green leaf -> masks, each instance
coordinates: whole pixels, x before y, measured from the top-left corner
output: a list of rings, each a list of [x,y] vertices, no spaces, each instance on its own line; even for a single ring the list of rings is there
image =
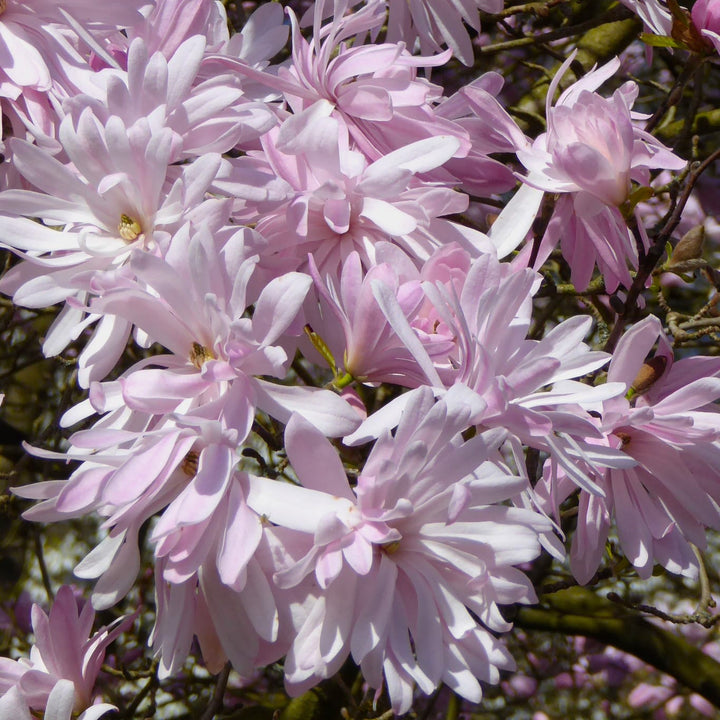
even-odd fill
[[[640,36],[641,41],[650,46],[657,47],[681,48],[682,46],[675,40],[671,37],[667,36],[660,36],[649,33],[641,33]]]

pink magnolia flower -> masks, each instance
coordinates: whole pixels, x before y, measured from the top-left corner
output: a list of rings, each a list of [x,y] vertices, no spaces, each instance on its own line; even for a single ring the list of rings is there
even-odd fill
[[[629,287],[631,278],[627,265],[638,266],[636,241],[619,209],[629,196],[632,181],[648,185],[650,168],[681,169],[685,163],[634,123],[631,109],[638,92],[637,84],[627,82],[608,99],[593,92],[619,68],[618,58],[589,73],[564,91],[553,107],[552,100],[561,78],[574,58],[574,53],[558,71],[549,88],[546,103],[548,131],[537,138],[530,149],[518,150],[518,157],[529,171],[525,182],[536,188],[561,195],[547,229],[537,261],[538,268],[558,242],[570,266],[572,283],[579,289],[584,289],[589,282],[596,264],[604,276],[607,289],[612,292],[621,284]],[[646,248],[649,241],[644,237]]]
[[[441,65],[448,59],[449,53],[431,57],[415,57],[408,52],[404,43],[360,44],[349,46],[345,41],[354,36],[363,37],[369,31],[381,26],[385,15],[384,5],[375,2],[345,17],[342,12],[336,12],[327,26],[322,27],[322,12],[316,8],[313,37],[309,42],[302,37],[294,12],[288,10],[293,30],[292,64],[287,68],[279,68],[276,75],[258,71],[241,62],[235,62],[224,56],[216,56],[217,60],[268,87],[280,90],[294,113],[301,113],[319,101],[325,101],[333,107],[333,115],[346,126],[350,137],[360,151],[372,162],[394,150],[410,143],[440,135],[457,137],[459,143],[455,151],[458,157],[464,156],[471,146],[463,127],[434,113],[433,107],[442,96],[442,88],[417,75],[418,68]]]
[[[264,102],[247,100],[238,77],[225,69],[220,73],[207,58],[207,39],[202,35],[193,35],[179,44],[169,56],[158,50],[152,53],[145,40],[136,37],[127,48],[127,70],[108,68],[97,75],[84,93],[77,94],[65,101],[64,109],[73,115],[75,126],[79,125],[81,116],[89,109],[103,126],[118,119],[128,127],[130,134],[137,123],[147,122],[153,133],[161,133],[168,127],[175,134],[170,163],[213,153],[224,153],[238,145],[254,141],[276,123],[275,113]]]
[[[177,595],[167,584],[191,590],[197,582],[202,590],[203,600],[222,647],[238,672],[247,676],[255,667],[262,643],[269,649],[278,639],[280,616],[271,579],[272,565],[260,559],[261,544],[265,546],[263,521],[260,515],[250,509],[246,501],[249,479],[245,472],[233,472],[210,459],[207,452],[200,461],[197,474],[186,488],[164,512],[152,534],[157,562],[157,594],[167,597],[168,614],[159,618],[154,636],[155,646],[163,648],[164,662],[162,673],[168,676],[185,658],[196,622],[190,617],[189,627],[172,632],[167,624],[180,622],[171,606],[177,602]],[[232,612],[235,629],[230,637],[225,637],[228,614]],[[178,648],[174,637],[180,631],[186,639],[185,648]],[[266,660],[270,662],[279,658],[284,649]],[[168,645],[174,647],[168,663]],[[237,635],[242,635],[242,642],[237,642]]]
[[[136,534],[143,523],[157,513],[168,513],[168,521],[161,518],[151,538],[170,582],[185,582],[212,553],[210,545],[233,533],[234,522],[248,526],[237,506],[242,497],[234,472],[240,447],[250,432],[258,409],[284,422],[296,411],[329,435],[342,435],[357,428],[359,416],[341,397],[326,389],[280,385],[256,376],[285,377],[292,346],[289,329],[299,311],[312,280],[296,272],[276,278],[264,288],[254,304],[252,318],[246,317],[248,302],[247,287],[258,258],[245,258],[242,231],[220,245],[208,230],[187,238],[175,267],[149,253],[137,252],[130,264],[139,282],[112,288],[96,301],[97,311],[114,313],[141,328],[151,342],[162,343],[170,352],[140,361],[115,381],[91,384],[90,399],[68,413],[68,424],[96,412],[107,414],[90,430],[73,435],[69,452],[58,456],[80,460],[82,464],[69,479],[16,488],[17,495],[41,501],[25,514],[28,519],[54,521],[96,512],[106,519],[107,536],[75,570],[81,578],[99,578],[93,597],[96,607],[106,607],[118,601],[130,589],[140,563]],[[236,574],[231,581],[223,568],[222,579],[244,589]],[[59,454],[33,450],[37,454],[55,458]]]
[[[418,39],[422,53],[440,51],[443,44],[447,45],[452,51],[454,56],[467,66],[472,65],[474,54],[471,40],[464,23],[479,33],[481,28],[479,14],[480,10],[490,13],[500,12],[504,6],[502,0],[472,0],[460,2],[453,0],[441,0],[434,2],[430,0],[388,0],[387,36],[388,42],[403,42],[409,47],[413,47]],[[335,0],[331,3],[326,0],[317,0],[315,4],[315,15],[332,15],[342,17],[349,7],[358,5],[361,0]],[[363,0],[366,5],[375,9],[383,8],[384,3],[377,0]]]
[[[621,395],[606,400],[597,408],[602,411],[601,429],[605,437],[600,443],[620,451],[634,461],[630,468],[587,469],[605,494],[580,493],[578,521],[571,554],[571,567],[577,579],[584,583],[591,578],[600,563],[613,516],[622,550],[642,577],[650,576],[655,562],[674,572],[693,577],[697,571],[696,559],[689,543],[705,547],[705,527],[720,528],[720,495],[717,471],[720,461],[718,414],[712,403],[720,396],[720,365],[716,358],[693,357],[673,362],[671,347],[657,318],[649,316],[627,332],[619,342],[608,371],[608,382],[623,382],[627,390],[636,393],[629,399]],[[549,464],[546,470],[542,494],[555,508],[575,489],[574,484]],[[660,344],[656,353],[644,364],[656,341]]]
[[[304,267],[308,253],[312,254],[319,269],[333,271],[352,251],[357,251],[366,266],[375,264],[375,245],[382,241],[393,241],[418,263],[427,258],[431,250],[453,240],[463,241],[472,248],[471,235],[462,233],[440,216],[463,211],[467,207],[468,197],[438,183],[422,181],[418,176],[443,164],[456,152],[459,142],[454,136],[441,135],[406,145],[371,163],[359,152],[349,147],[346,129],[334,116],[331,103],[319,101],[306,110],[287,119],[278,130],[263,137],[264,160],[267,174],[279,177],[287,183],[287,201],[272,208],[260,208],[257,217],[244,217],[256,222],[256,230],[267,240],[268,248],[261,253],[261,265],[270,269],[292,270]]]
[[[102,664],[107,646],[133,623],[134,616],[125,617],[91,635],[95,613],[91,604],[86,602],[79,614],[74,594],[70,586],[62,586],[58,592],[49,616],[36,604],[32,610],[32,621],[35,640],[29,659],[15,661],[0,657],[0,693],[12,693],[12,699],[4,701],[9,706],[23,702],[33,710],[45,709],[47,714],[55,703],[76,712],[81,712],[92,705],[94,685]],[[114,707],[109,705],[94,706],[87,719],[95,718]]]
[[[703,37],[707,38],[717,52],[720,52],[720,2],[717,0],[697,0],[692,7],[691,15],[692,21]]]
[[[115,706],[103,703],[91,706],[77,717],[73,711],[75,696],[74,684],[68,680],[58,680],[49,694],[44,710],[44,720],[97,720],[110,711],[116,710]],[[18,720],[35,720],[36,716],[31,713],[31,709],[17,687],[13,687],[0,697],[0,717]]]
[[[226,427],[237,430],[242,440],[248,432],[257,407],[284,422],[297,410],[330,435],[341,435],[358,424],[354,413],[341,398],[327,390],[275,384],[255,376],[284,377],[294,351],[291,336],[300,334],[300,327],[291,330],[313,279],[301,273],[286,273],[268,283],[255,301],[252,319],[244,316],[250,301],[247,288],[259,258],[245,258],[242,233],[234,235],[220,248],[208,231],[193,235],[183,250],[184,267],[176,267],[148,253],[136,253],[130,265],[141,284],[112,290],[93,303],[93,309],[115,314],[136,324],[153,340],[169,350],[170,354],[152,357],[127,371],[117,382],[93,388],[99,403],[119,390],[124,404],[131,409],[156,414],[194,415],[222,420]]]
[[[510,438],[549,453],[558,459],[579,485],[595,493],[599,489],[577,460],[585,457],[593,463],[632,465],[620,452],[598,448],[585,442],[586,438],[603,437],[589,411],[599,402],[623,391],[621,382],[592,387],[574,380],[603,366],[609,359],[608,354],[593,351],[582,341],[590,328],[591,318],[578,316],[560,323],[539,341],[527,338],[530,327],[532,295],[539,279],[530,269],[518,270],[486,253],[475,259],[466,258],[466,269],[437,268],[431,279],[423,284],[427,304],[410,325],[393,293],[379,282],[374,285],[375,296],[393,328],[426,374],[428,384],[444,389],[461,383],[481,397],[488,406],[479,425],[507,429]],[[432,338],[431,332],[452,341],[450,353],[430,358],[424,346],[427,342],[419,330]],[[353,444],[378,435],[385,414],[377,420],[371,417],[345,441]],[[406,400],[402,395],[381,411],[390,415],[392,405],[399,409]]]
[[[134,25],[129,34],[131,41],[139,37],[143,39],[150,55],[159,50],[169,59],[173,56],[180,45],[190,37],[198,35],[206,36],[207,45],[214,48],[228,41],[229,37],[227,18],[224,7],[210,0],[162,0],[154,3],[151,11],[143,21]]]
[[[4,215],[0,231],[0,242],[25,260],[2,277],[0,289],[14,298],[15,303],[29,307],[45,307],[63,301],[65,306],[47,333],[43,349],[47,356],[58,354],[90,324],[98,320],[98,316],[88,318],[85,304],[92,291],[92,283],[100,276],[112,277],[127,274],[125,266],[134,247],[162,255],[168,250],[173,233],[189,220],[208,221],[218,201],[205,199],[205,193],[220,164],[220,156],[208,154],[181,168],[174,181],[168,181],[169,167],[179,143],[179,136],[168,127],[154,129],[145,117],[127,127],[118,116],[112,116],[104,123],[88,108],[76,118],[67,115],[60,128],[60,140],[72,164],[64,164],[36,146],[21,140],[11,140],[14,165],[35,188],[0,192],[0,212]],[[94,338],[80,358],[80,381],[83,386],[103,377],[113,367],[126,343],[131,327],[114,316],[101,318]]]
[[[225,570],[231,569],[230,554],[239,551],[246,582],[241,588],[229,586],[222,576],[220,567],[211,556],[201,566],[197,574],[180,583],[170,583],[165,580],[165,559],[161,558],[156,562],[156,593],[157,615],[150,641],[160,659],[160,677],[169,677],[181,669],[190,651],[193,637],[197,637],[204,662],[210,672],[218,673],[229,659],[239,673],[248,676],[257,668],[275,662],[286,653],[294,637],[292,620],[310,601],[305,583],[291,589],[279,589],[271,580],[272,571],[278,569],[278,563],[302,557],[313,541],[305,534],[270,525],[255,515],[254,528],[261,527],[261,534],[251,540],[250,553],[245,548],[242,537],[230,532],[219,548],[211,545],[211,549],[226,554]]]
[[[512,659],[493,634],[511,628],[499,612],[498,603],[533,602],[534,594],[528,579],[512,566],[533,559],[539,552],[538,535],[551,530],[548,520],[530,511],[495,504],[521,491],[526,480],[510,475],[491,461],[504,433],[495,431],[464,441],[458,433],[475,423],[485,404],[465,388],[457,387],[436,403],[429,387],[412,391],[394,437],[388,431],[378,439],[352,490],[336,451],[312,426],[295,416],[286,427],[286,451],[303,487],[289,487],[267,479],[251,478],[248,505],[276,524],[314,535],[314,545],[307,555],[275,574],[280,587],[294,587],[311,573],[315,576],[314,602],[308,613],[297,620],[297,634],[285,662],[286,683],[294,695],[335,673],[351,653],[369,684],[378,689],[385,681],[395,713],[408,711],[415,683],[428,694],[442,681],[471,702],[481,700],[479,681],[498,683],[500,670],[513,667]]]
[[[427,324],[424,317],[417,317],[424,300],[419,271],[409,259],[395,246],[386,243],[376,246],[378,263],[364,273],[358,252],[352,252],[343,264],[339,279],[335,279],[331,273],[321,275],[311,257],[310,267],[318,294],[318,304],[306,304],[306,317],[311,329],[326,345],[336,362],[333,369],[338,377],[345,373],[364,382],[390,382],[410,387],[427,383],[426,375],[388,322],[374,296],[373,283],[380,282],[396,294],[397,301],[403,313],[418,331],[422,332]],[[450,340],[430,330],[422,335],[426,348],[431,356],[447,354],[452,346]],[[304,354],[309,358],[316,358],[317,354],[305,344]],[[325,362],[318,357],[317,362]]]
[[[194,573],[205,558],[201,544],[203,526],[224,507],[224,498],[232,484],[234,468],[238,461],[238,446],[244,439],[236,431],[224,429],[220,422],[197,419],[180,420],[123,410],[103,417],[93,428],[71,435],[71,449],[62,457],[82,462],[66,481],[52,481],[13,489],[17,495],[41,501],[25,513],[26,520],[50,522],[96,513],[105,519],[103,527],[110,531],[74,570],[79,578],[97,580],[92,596],[94,607],[106,608],[119,601],[135,582],[140,563],[137,535],[139,527],[154,515],[166,512],[180,520],[177,530],[180,537],[165,538],[162,529],[152,536],[157,558],[171,557],[163,564],[167,569],[166,581],[180,583]],[[188,508],[192,510],[194,534],[181,533]],[[36,455],[57,458],[57,454],[34,449]],[[216,517],[215,528],[222,533],[224,526]],[[178,549],[179,541],[184,542],[185,555]],[[210,552],[206,541],[204,553]]]

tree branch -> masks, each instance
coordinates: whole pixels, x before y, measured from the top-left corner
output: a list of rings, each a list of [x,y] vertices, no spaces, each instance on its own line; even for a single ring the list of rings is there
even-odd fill
[[[576,587],[541,597],[545,607],[520,607],[514,621],[517,627],[527,630],[538,630],[593,638],[633,655],[672,677],[716,706],[720,708],[720,664],[679,636],[662,629],[602,598],[587,588]]]

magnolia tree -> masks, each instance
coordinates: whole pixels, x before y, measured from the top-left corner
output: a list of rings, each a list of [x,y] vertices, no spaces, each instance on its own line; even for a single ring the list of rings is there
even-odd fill
[[[688,8],[660,0],[512,2],[497,0],[331,0],[226,4],[211,0],[10,0],[0,3],[0,99],[3,122],[0,221],[4,407],[0,718],[249,718],[392,718],[714,717],[720,702],[720,648],[713,638],[720,500],[720,333],[717,204],[720,1],[698,0]]]

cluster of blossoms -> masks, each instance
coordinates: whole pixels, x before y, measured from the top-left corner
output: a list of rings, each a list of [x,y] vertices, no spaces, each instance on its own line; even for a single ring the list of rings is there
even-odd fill
[[[522,569],[544,552],[563,558],[562,504],[577,503],[570,563],[578,583],[592,580],[614,525],[625,558],[646,578],[657,565],[694,578],[707,527],[720,530],[720,359],[695,357],[678,360],[658,318],[650,316],[630,327],[610,355],[586,344],[593,318],[577,314],[537,334],[532,309],[547,258],[562,255],[580,292],[600,276],[608,293],[629,288],[651,241],[632,191],[649,185],[652,171],[681,171],[687,163],[644,129],[646,117],[632,110],[639,88],[629,80],[608,96],[598,90],[620,70],[618,59],[593,69],[554,97],[574,58],[560,67],[547,92],[547,132],[529,139],[498,100],[504,80],[490,71],[449,96],[428,74],[455,56],[470,65],[473,47],[463,22],[479,31],[479,11],[500,12],[501,1],[318,1],[303,19],[274,2],[260,5],[239,33],[229,36],[223,6],[213,0],[130,0],[104,3],[7,0],[0,15],[0,46],[11,59],[0,70],[0,100],[8,131],[3,139],[0,244],[17,258],[0,287],[21,308],[61,307],[43,342],[46,356],[77,353],[78,382],[88,397],[65,413],[61,425],[74,430],[63,453],[31,448],[37,456],[79,462],[69,478],[13,488],[16,495],[36,502],[23,517],[47,523],[90,515],[101,519],[102,541],[76,566],[76,576],[94,581],[93,606],[108,609],[129,594],[141,567],[141,536],[155,561],[156,622],[150,639],[164,678],[180,672],[196,637],[206,666],[216,673],[229,661],[243,677],[284,658],[285,687],[296,696],[336,673],[350,656],[378,695],[384,688],[396,714],[410,710],[416,688],[429,695],[442,683],[473,703],[514,664],[499,635],[511,628],[500,606],[537,601],[533,585]],[[0,659],[0,711],[29,718],[29,709],[63,719],[66,706],[95,719],[107,706],[90,706],[101,651],[128,621],[86,641],[93,619],[63,590],[52,610],[83,654],[81,668],[65,666],[42,611],[34,615],[38,652],[28,666]],[[486,234],[457,220],[472,201],[514,195]],[[555,203],[546,228],[534,244],[527,236],[544,201]],[[129,367],[120,363],[129,342],[141,358]],[[692,16],[711,17],[708,3],[697,2]],[[535,477],[528,471],[530,455],[545,463]],[[273,62],[290,41],[290,57]]]

